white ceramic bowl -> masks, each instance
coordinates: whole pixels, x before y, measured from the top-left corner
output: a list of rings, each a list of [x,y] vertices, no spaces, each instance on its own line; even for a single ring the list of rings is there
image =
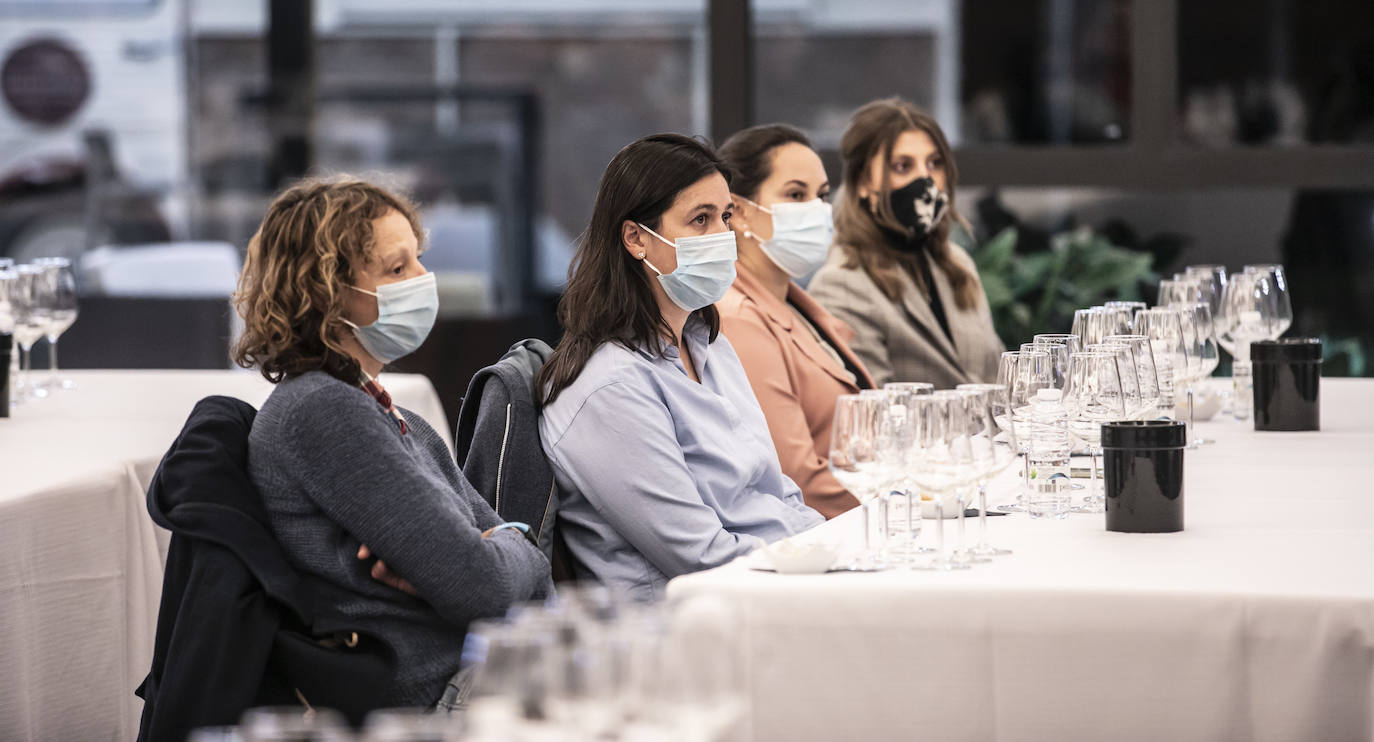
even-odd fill
[[[764,555],[769,564],[780,574],[814,574],[827,572],[834,564],[838,555],[834,548],[821,543],[801,544],[782,541],[763,548]]]
[[[957,518],[959,510],[959,506],[957,498],[953,493],[947,493],[943,498],[943,515],[945,519]],[[921,510],[922,518],[927,519],[933,519],[937,517],[936,503],[932,495],[922,495]]]
[[[1222,399],[1220,394],[1214,393],[1200,385],[1194,392],[1194,421],[1200,422],[1209,420],[1215,416],[1222,406]],[[1176,392],[1175,416],[1177,420],[1186,422],[1188,418],[1188,404],[1186,392]]]

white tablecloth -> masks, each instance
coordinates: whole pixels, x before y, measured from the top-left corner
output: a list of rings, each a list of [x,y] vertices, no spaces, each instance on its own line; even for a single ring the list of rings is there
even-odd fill
[[[1075,515],[1064,521],[1033,521],[1020,514],[990,519],[991,541],[1016,553],[959,573],[901,572],[783,576],[750,570],[747,559],[672,581],[669,595],[723,595],[739,605],[757,741],[902,739],[961,740],[1374,740],[1374,380],[1327,379],[1323,383],[1322,432],[1259,433],[1248,423],[1220,420],[1198,425],[1217,444],[1185,454],[1185,532],[1173,534],[1107,533],[1103,516]],[[852,544],[860,534],[856,511],[798,537]],[[1014,470],[999,492],[1014,490]]]
[[[175,438],[197,399],[214,394],[233,396],[259,407],[272,389],[257,373],[230,371],[72,371],[78,389],[14,408],[10,419],[0,419],[0,667],[0,740],[129,740],[136,736],[142,702],[132,694],[150,666],[167,536],[146,514],[145,491],[159,460]],[[386,374],[379,379],[399,405],[421,415],[451,443],[451,433],[435,389],[423,375]]]

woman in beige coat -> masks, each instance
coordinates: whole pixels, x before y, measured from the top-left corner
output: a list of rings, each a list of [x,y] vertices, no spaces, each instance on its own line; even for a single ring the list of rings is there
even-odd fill
[[[792,279],[810,274],[825,259],[833,236],[828,178],[824,166],[805,135],[791,126],[773,124],[748,128],[727,139],[719,153],[732,174],[731,188],[734,211],[730,226],[735,231],[738,250],[737,277],[726,296],[717,304],[722,330],[735,349],[761,407],[783,472],[801,488],[805,503],[829,519],[859,504],[828,470],[829,443],[837,396],[873,387],[873,380],[847,344],[854,333],[820,306]]]
[[[957,173],[947,141],[936,122],[907,101],[891,97],[866,104],[855,113],[842,139],[843,176],[835,212],[836,246],[809,286],[810,294],[830,312],[853,328],[855,336],[850,345],[879,385],[891,381],[925,381],[945,389],[966,382],[995,382],[999,355],[1004,346],[994,330],[987,301],[971,257],[948,239],[951,221],[961,219],[953,205]]]

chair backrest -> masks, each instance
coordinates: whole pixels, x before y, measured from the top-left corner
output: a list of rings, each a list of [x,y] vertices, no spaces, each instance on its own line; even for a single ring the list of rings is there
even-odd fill
[[[470,382],[462,404],[455,433],[455,457],[469,481],[504,520],[529,523],[542,550],[554,566],[555,579],[569,580],[573,572],[570,557],[557,535],[557,512],[560,499],[552,467],[544,455],[538,431],[538,414],[534,394],[534,379],[553,350],[539,339],[530,339],[515,344],[498,362],[479,371]]]
[[[311,579],[295,571],[271,529],[266,509],[247,472],[247,440],[256,413],[249,404],[223,396],[201,399],[156,471],[148,491],[148,511],[155,522],[172,532],[165,569],[151,668],[137,694],[145,699],[139,740],[182,739],[195,727],[233,724],[247,707],[293,703],[302,696],[314,704],[338,709],[356,723],[381,703],[396,665],[395,652],[378,638],[345,631],[356,639],[346,649],[322,645],[310,631],[322,625],[349,627],[330,607],[320,604]]]

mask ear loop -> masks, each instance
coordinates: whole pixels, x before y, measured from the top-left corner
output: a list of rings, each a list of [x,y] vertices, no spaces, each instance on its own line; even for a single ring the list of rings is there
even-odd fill
[[[759,210],[770,215],[770,219],[773,215],[773,210],[762,205],[746,197],[740,196],[740,198]],[[753,239],[761,243],[765,241],[754,233],[746,226],[743,233],[746,239]]]
[[[379,293],[359,288],[350,284],[343,284],[348,288],[374,297],[380,299]],[[340,321],[355,330],[360,329],[358,325],[341,316]],[[380,311],[380,303],[379,305],[379,313]]]
[[[676,250],[676,245],[648,227],[640,223],[636,222],[637,226]],[[659,276],[665,275],[648,260],[644,251],[641,251],[638,257],[647,265]]]

